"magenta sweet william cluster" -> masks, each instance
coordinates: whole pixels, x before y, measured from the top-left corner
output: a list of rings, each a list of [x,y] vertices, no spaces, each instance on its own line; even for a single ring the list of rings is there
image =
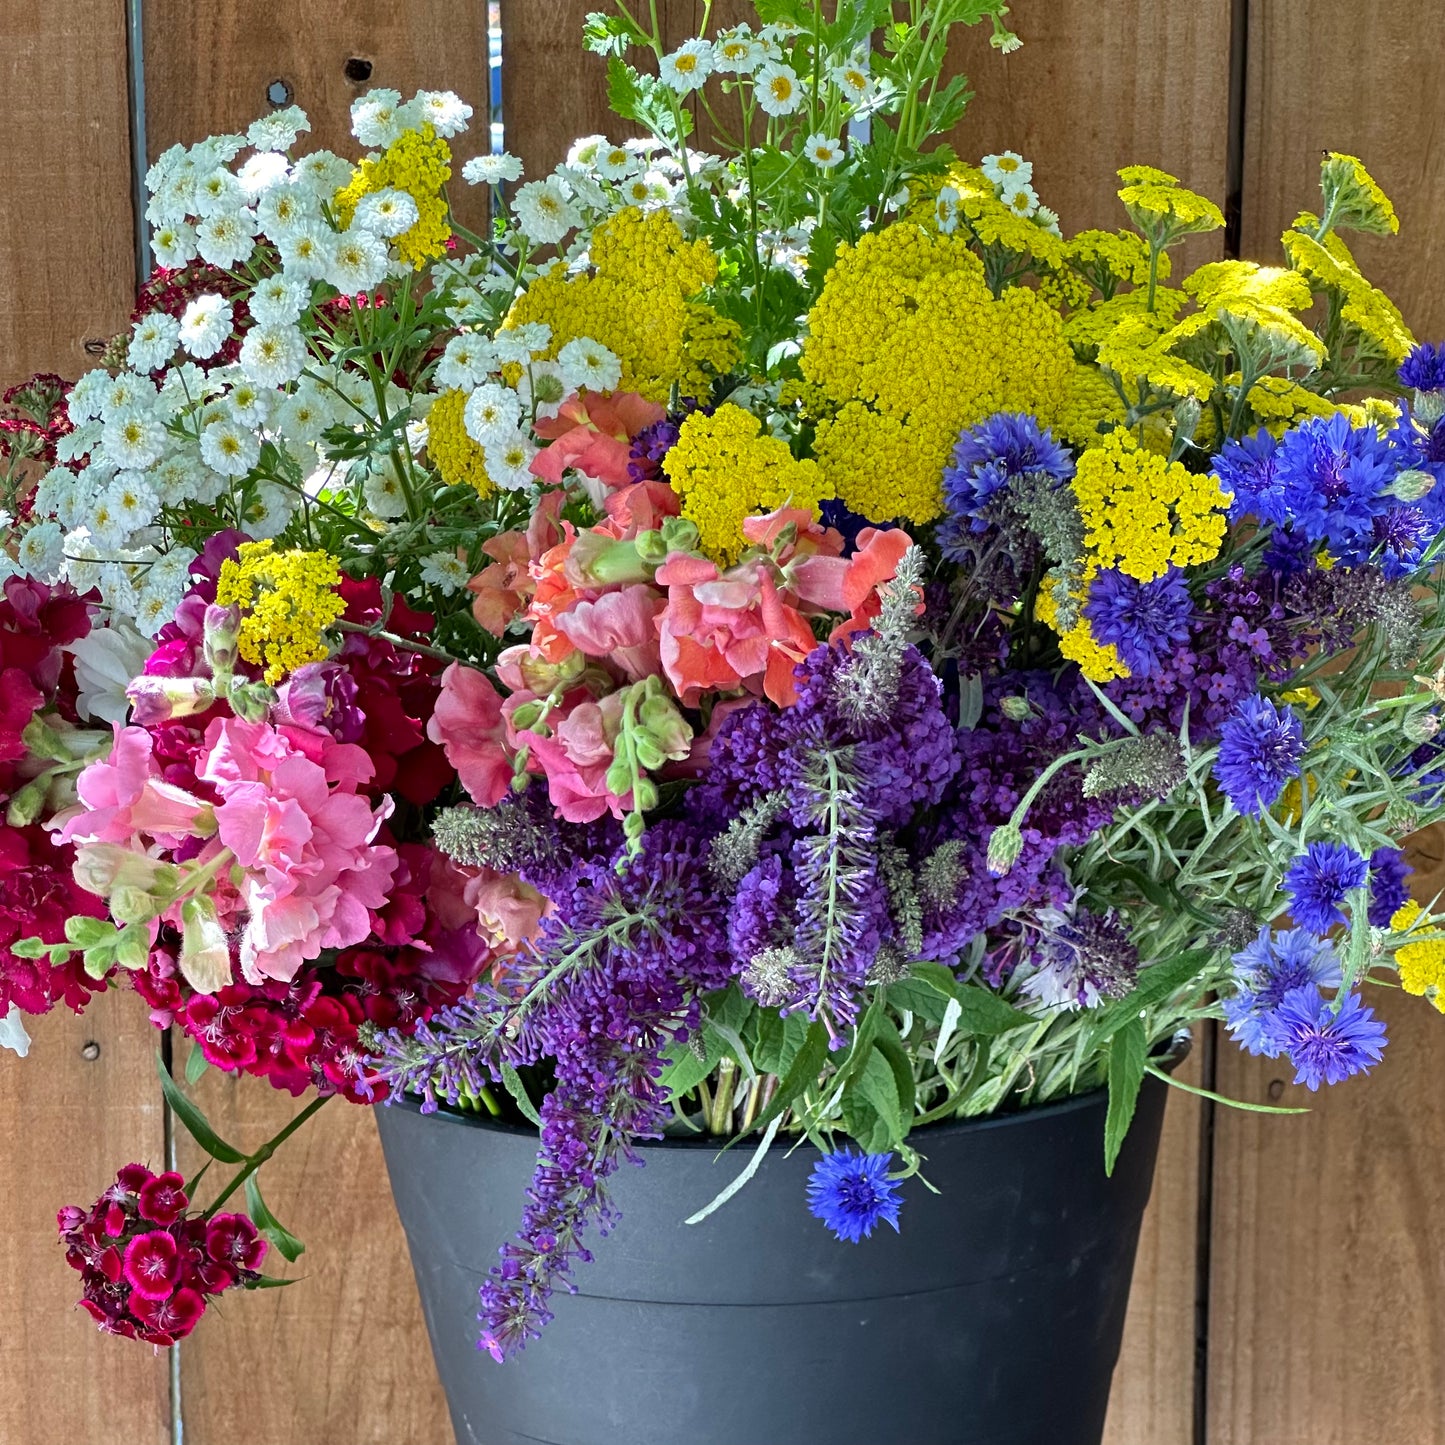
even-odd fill
[[[142,1164],[128,1164],[89,1210],[67,1205],[56,1217],[68,1263],[82,1275],[83,1293],[79,1303],[105,1332],[165,1347],[190,1334],[213,1298],[233,1288],[255,1286],[268,1247],[252,1221],[243,1213],[192,1213],[181,1175],[171,1172],[156,1174]]]

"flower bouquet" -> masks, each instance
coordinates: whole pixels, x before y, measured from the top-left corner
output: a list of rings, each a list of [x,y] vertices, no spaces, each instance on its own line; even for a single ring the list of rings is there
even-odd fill
[[[984,19],[1013,48],[998,0],[919,0],[872,45],[892,6],[758,0],[759,20],[664,49],[657,26],[619,1],[586,32],[637,140],[580,139],[552,175],[530,180],[505,152],[456,159],[471,109],[450,93],[371,91],[352,106],[360,160],[305,149],[296,107],[160,157],[146,176],[156,271],[101,366],[71,384],[40,376],[5,395],[6,580],[0,612],[1,1038],[23,1054],[23,1016],[128,986],[190,1052],[183,1072],[244,1071],[311,1101],[285,1133],[333,1095],[531,1128],[518,1226],[480,1286],[480,1344],[504,1361],[538,1338],[594,1247],[668,1157],[706,1158],[717,1197],[689,1202],[700,1239],[786,1166],[794,1184],[756,1216],[835,1272],[879,1249],[881,1298],[911,1224],[991,1182],[962,1176],[940,1197],[944,1138],[984,1117],[1047,1121],[1049,1150],[1083,1137],[1091,1189],[1106,1189],[1140,1099],[1163,1095],[1181,1032],[1208,1018],[1315,1089],[1375,1067],[1387,1043],[1366,991],[1399,986],[1445,1010],[1445,925],[1410,893],[1401,840],[1445,814],[1440,556],[1445,515],[1445,352],[1420,344],[1351,257],[1347,235],[1396,231],[1393,208],[1357,158],[1326,156],[1318,205],[1286,230],[1276,264],[1224,259],[1175,274],[1177,244],[1223,225],[1217,205],[1149,165],[1120,172],[1120,229],[1066,235],[1013,152],[964,163],[943,143],[967,96],[942,70],[951,29]],[[127,1164],[93,1206],[61,1210],[61,1236],[101,1329],[168,1346],[226,1289],[261,1286],[268,1243],[292,1258],[298,1244],[264,1205],[257,1173],[280,1139],[247,1156],[218,1138],[167,1068],[161,1081],[178,1119],[233,1176],[200,1208],[199,1181]],[[1140,1145],[1108,1303],[1078,1305],[1111,1368],[1153,1146]],[[462,227],[448,198],[456,180],[490,189],[491,234]],[[1002,1439],[954,1416],[949,1439]]]

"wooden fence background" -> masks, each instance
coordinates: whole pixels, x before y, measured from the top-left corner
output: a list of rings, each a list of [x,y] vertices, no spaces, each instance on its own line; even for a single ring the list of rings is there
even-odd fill
[[[1419,1000],[1385,1003],[1393,1039],[1379,1076],[1317,1098],[1307,1119],[1267,1118],[1173,1099],[1115,1390],[1109,1445],[1445,1445],[1444,1022]],[[169,1134],[151,1063],[155,1040],[137,1000],[121,994],[79,1020],[58,1013],[38,1022],[30,1060],[0,1059],[0,1441],[25,1445],[450,1445],[449,1431],[371,1121],[365,1110],[333,1105],[268,1168],[268,1201],[311,1246],[300,1265],[306,1285],[226,1302],[193,1338],[166,1356],[101,1336],[70,1308],[76,1282],[52,1240],[55,1207],[93,1198],[119,1162],[164,1159]],[[1230,205],[1231,231],[1199,247],[1273,260],[1279,233],[1312,197],[1322,147],[1361,154],[1399,207],[1402,235],[1358,248],[1422,339],[1445,336],[1445,3],[1422,0],[1016,0],[1013,17],[1026,48],[1003,60],[971,35],[957,57],[979,91],[955,141],[967,157],[1008,145],[1034,159],[1037,188],[1070,227],[1120,224],[1112,172],[1128,162],[1156,163]],[[0,373],[13,380],[40,368],[75,376],[126,322],[135,284],[133,160],[246,122],[266,110],[268,86],[282,80],[314,119],[313,142],[349,151],[346,117],[361,59],[374,86],[454,88],[484,113],[489,39],[482,0],[2,0],[0,25]],[[536,174],[558,159],[571,136],[608,128],[600,66],[577,47],[582,15],[596,0],[502,0],[506,140]],[[238,1086],[210,1074],[202,1101],[224,1137],[259,1143],[296,1107],[255,1081]],[[1280,1067],[1201,1040],[1190,1074],[1243,1099],[1298,1102]],[[697,0],[662,0],[678,40],[697,23]],[[1418,849],[1433,889],[1444,875],[1438,843]]]

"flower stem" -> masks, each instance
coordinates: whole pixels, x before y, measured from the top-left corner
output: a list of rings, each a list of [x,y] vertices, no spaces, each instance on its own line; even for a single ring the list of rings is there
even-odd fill
[[[298,1114],[277,1134],[248,1156],[244,1165],[205,1212],[203,1218],[209,1218],[275,1153],[277,1149],[334,1095],[323,1095],[317,1097]]]

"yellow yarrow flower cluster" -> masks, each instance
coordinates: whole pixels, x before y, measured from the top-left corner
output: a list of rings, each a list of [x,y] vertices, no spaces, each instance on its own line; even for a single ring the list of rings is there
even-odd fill
[[[1212,476],[1191,474],[1183,465],[1142,449],[1129,432],[1117,429],[1079,457],[1072,486],[1084,525],[1089,567],[1114,568],[1144,583],[1163,575],[1171,565],[1181,567],[1207,562],[1219,553],[1227,528],[1225,512],[1229,498]]]
[[[1126,322],[1137,322],[1148,327],[1155,337],[1161,336],[1172,324],[1188,299],[1182,290],[1161,286],[1156,289],[1154,309],[1149,310],[1147,292],[1142,288],[1119,293],[1069,315],[1064,324],[1064,334],[1083,359],[1092,358],[1100,345],[1110,338],[1117,327]]]
[[[1247,399],[1249,405],[1268,431],[1276,437],[1300,420],[1313,416],[1326,418],[1335,414],[1338,409],[1333,403],[1288,377],[1266,376],[1251,386]],[[1243,377],[1237,371],[1226,378],[1226,383],[1236,388],[1243,384]]]
[[[1070,390],[1057,412],[1053,429],[1056,436],[1079,449],[1098,446],[1109,432],[1125,424],[1127,417],[1125,405],[1118,392],[1103,373],[1093,366],[1080,364],[1075,367]]]
[[[686,397],[703,396],[715,376],[732,370],[740,360],[739,328],[698,298],[717,278],[717,259],[706,240],[687,241],[667,210],[645,213],[631,206],[605,221],[592,235],[589,272],[574,276],[561,261],[537,278],[513,306],[503,327],[539,322],[552,328],[548,359],[554,359],[566,343],[584,336],[610,349],[621,362],[620,390],[637,392],[654,401],[666,402],[674,385]]]
[[[1120,170],[1117,175],[1124,184],[1118,194],[1136,227],[1153,244],[1166,247],[1186,235],[1222,228],[1224,223],[1223,213],[1215,202],[1180,185],[1177,177],[1156,168],[1147,166],[1130,166]]]
[[[467,394],[459,389],[450,389],[437,397],[427,416],[427,451],[433,465],[447,484],[470,484],[483,498],[495,491],[495,484],[487,472],[483,448],[467,433],[464,422]]]
[[[1035,608],[1038,619],[1059,634],[1059,650],[1063,657],[1078,664],[1084,676],[1094,682],[1102,683],[1130,676],[1130,671],[1114,645],[1100,643],[1093,634],[1089,622],[1080,611],[1083,599],[1087,594],[1087,582],[1082,597],[1070,589],[1065,579],[1051,572],[1040,587]],[[1060,601],[1060,593],[1068,603],[1068,622]]]
[[[338,590],[341,576],[335,558],[325,552],[295,550],[276,552],[272,540],[242,543],[237,558],[223,562],[217,585],[217,604],[240,607],[242,614],[238,646],[242,659],[264,668],[265,682],[273,684],[302,665],[323,660],[330,652],[322,634],[346,609]]]
[[[1293,267],[1320,290],[1334,294],[1341,303],[1341,316],[1392,365],[1398,365],[1416,343],[1397,306],[1364,277],[1345,243],[1333,232],[1320,241],[1307,231],[1318,224],[1318,219],[1306,213],[1282,237],[1282,244]]]
[[[946,211],[952,225],[984,247],[997,247],[1020,256],[1031,256],[1038,262],[1053,269],[1063,267],[1067,248],[1063,240],[1036,220],[1011,208],[999,198],[997,187],[981,169],[961,163],[951,167],[946,173],[913,183],[912,198],[903,218],[936,233]]]
[[[900,516],[918,525],[934,520],[942,511],[942,471],[963,428],[999,410],[1028,412],[1050,426],[1068,399],[1076,368],[1058,313],[1028,287],[1010,287],[995,301],[985,281],[983,265],[962,236],[934,234],[912,223],[902,222],[865,235],[856,246],[842,246],[808,319],[809,327],[800,362],[803,378],[824,392],[835,413],[818,424],[813,450],[835,492],[852,510],[880,522]]]
[[[1440,1012],[1445,1012],[1445,938],[1435,938],[1399,945],[1395,954],[1402,989],[1413,996],[1426,997]],[[1390,919],[1391,931],[1404,933],[1421,917],[1423,910],[1417,902],[1411,900],[1403,905]]]
[[[758,417],[738,406],[725,402],[711,416],[695,411],[681,426],[677,442],[667,451],[662,468],[682,501],[682,515],[697,526],[702,550],[725,566],[735,562],[746,545],[741,525],[746,517],[766,514],[784,506],[806,509],[817,520],[820,503],[833,495],[816,461],[795,459],[785,441],[764,433]]]
[[[394,238],[391,243],[400,258],[417,270],[444,255],[451,232],[443,189],[450,176],[451,149],[428,123],[405,131],[380,156],[364,158],[358,165],[349,184],[336,193],[333,203],[342,226],[348,226],[358,204],[366,195],[390,188],[408,193],[417,205],[418,220],[406,231]]]
[[[1391,202],[1358,157],[1329,151],[1321,165],[1321,186],[1332,228],[1341,226],[1372,234],[1391,235],[1399,233],[1399,221]]]

